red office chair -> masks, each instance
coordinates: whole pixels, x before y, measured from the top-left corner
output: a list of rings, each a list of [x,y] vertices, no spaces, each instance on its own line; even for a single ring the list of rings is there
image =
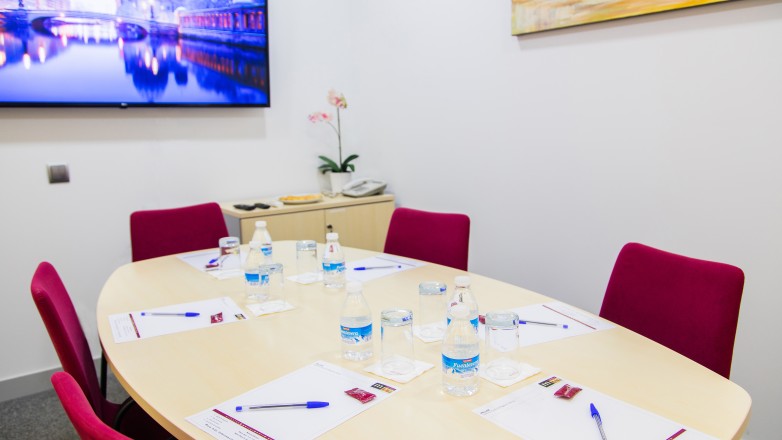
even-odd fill
[[[102,421],[94,411],[79,385],[71,375],[65,372],[55,372],[51,378],[51,381],[63,407],[68,417],[82,440],[131,440],[131,438],[124,435],[113,429]]]
[[[104,423],[133,438],[144,439],[168,439],[172,436],[152,419],[130,398],[120,405],[107,400],[101,393],[90,348],[70,297],[59,275],[49,262],[41,262],[32,278],[31,288],[32,296],[46,327],[64,370],[74,378],[87,398],[94,412]]]
[[[228,236],[228,232],[221,209],[217,203],[208,203],[171,209],[151,210],[133,212],[130,217],[130,230],[133,262],[152,258],[184,252],[217,247],[220,238]]]
[[[470,227],[470,219],[467,215],[459,214],[429,212],[405,208],[397,208],[392,215],[385,243],[384,252],[401,256],[418,259],[467,271],[468,258]]]
[[[727,264],[696,259],[670,253],[636,243],[628,243],[620,251],[608,284],[600,312],[600,316],[647,337],[709,368],[729,379],[735,337],[744,282],[744,274],[741,269]]]

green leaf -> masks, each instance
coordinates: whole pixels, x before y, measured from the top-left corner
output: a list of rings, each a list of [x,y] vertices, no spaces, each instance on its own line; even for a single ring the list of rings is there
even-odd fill
[[[342,162],[341,167],[341,171],[343,172],[347,172],[348,170],[353,171],[355,170],[355,165],[349,163],[352,161],[358,158],[359,156],[355,154],[353,154],[349,156]]]
[[[318,157],[326,163],[322,164],[317,168],[324,174],[328,171],[336,172],[340,172],[340,167],[337,163],[325,156],[320,156]]]

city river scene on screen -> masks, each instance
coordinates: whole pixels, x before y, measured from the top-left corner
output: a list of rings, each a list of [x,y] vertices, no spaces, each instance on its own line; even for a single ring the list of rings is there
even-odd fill
[[[269,78],[266,0],[0,0],[0,105],[99,105],[182,105],[269,106]]]

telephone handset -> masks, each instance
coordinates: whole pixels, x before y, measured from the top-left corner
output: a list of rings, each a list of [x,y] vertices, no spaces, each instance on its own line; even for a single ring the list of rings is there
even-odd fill
[[[387,184],[383,181],[372,179],[356,179],[343,186],[342,193],[343,195],[351,197],[362,197],[379,194],[383,194]]]

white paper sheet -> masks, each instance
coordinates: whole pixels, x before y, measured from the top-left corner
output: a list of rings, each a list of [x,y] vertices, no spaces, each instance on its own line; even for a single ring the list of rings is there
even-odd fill
[[[393,394],[397,388],[380,382],[375,378],[365,376],[324,361],[318,361],[218,405],[187,418],[189,422],[218,439],[232,440],[281,439],[309,439],[319,436],[367,409],[378,404]],[[311,409],[301,408],[236,412],[235,406],[265,404],[296,403],[308,401],[321,401],[330,402],[328,407]],[[376,394],[376,399],[364,404],[344,393],[354,387]]]
[[[614,398],[563,379],[548,377],[472,411],[526,440],[548,440],[601,439],[595,420],[591,416],[590,403],[594,403],[600,414],[607,439],[660,440],[684,440],[713,439],[715,438]],[[583,390],[570,400],[555,397],[554,393],[565,384],[579,387]],[[552,383],[547,387],[540,384]]]
[[[519,333],[520,345],[524,347],[580,335],[616,327],[609,322],[575,310],[560,302],[549,302],[551,303],[538,304],[512,309],[519,316],[520,320],[524,320],[563,324],[569,325],[565,328],[528,323],[519,325]],[[484,325],[480,324],[479,329],[479,338],[484,341]]]
[[[406,258],[385,254],[380,254],[376,256],[356,261],[346,262],[346,278],[351,281],[365,282],[413,268],[424,266],[427,263],[406,259]],[[355,270],[356,267],[372,267],[376,269],[362,270]]]
[[[218,298],[151,309],[111,315],[109,319],[115,342],[118,343],[213,326],[247,319],[242,310],[230,297]],[[154,313],[188,313],[186,312],[199,313],[199,316],[192,317],[161,315],[150,315]]]

